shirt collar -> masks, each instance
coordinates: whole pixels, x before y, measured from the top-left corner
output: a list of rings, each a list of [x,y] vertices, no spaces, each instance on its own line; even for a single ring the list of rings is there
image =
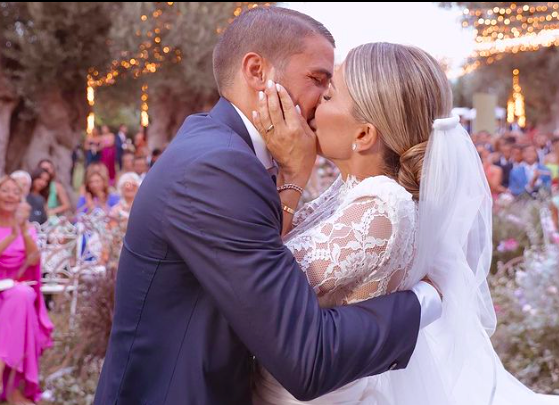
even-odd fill
[[[257,157],[263,165],[267,170],[274,168],[275,166],[272,156],[268,150],[265,142],[263,138],[252,122],[246,117],[238,107],[232,104],[235,109],[241,118],[248,132],[253,144],[255,151]]]

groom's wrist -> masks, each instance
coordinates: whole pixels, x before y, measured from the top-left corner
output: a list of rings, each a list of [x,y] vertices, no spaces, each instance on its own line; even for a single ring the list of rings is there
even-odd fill
[[[303,189],[305,188],[308,181],[309,176],[302,175],[298,174],[293,174],[287,173],[280,171],[280,174],[278,178],[278,188],[286,184],[293,184]]]
[[[420,329],[424,328],[439,319],[442,314],[442,301],[438,291],[434,286],[424,281],[421,281],[413,287],[412,290],[418,298],[421,308],[421,312]]]

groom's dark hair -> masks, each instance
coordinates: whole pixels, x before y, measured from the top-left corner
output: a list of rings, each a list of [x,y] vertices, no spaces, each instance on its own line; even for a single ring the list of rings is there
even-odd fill
[[[270,60],[280,72],[291,56],[305,51],[304,38],[314,35],[322,36],[335,46],[335,41],[329,30],[321,23],[307,15],[293,10],[273,6],[271,7],[257,7],[243,13],[230,24],[219,39],[213,53],[213,72],[220,94],[233,82],[234,76],[244,55],[250,52],[254,52]]]

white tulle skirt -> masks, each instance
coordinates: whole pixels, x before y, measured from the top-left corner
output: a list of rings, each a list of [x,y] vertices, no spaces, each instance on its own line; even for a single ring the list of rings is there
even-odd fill
[[[552,404],[559,405],[559,396],[550,396],[534,393],[506,371],[493,349],[488,338],[486,349],[472,354],[468,362],[460,365],[460,370],[440,370],[444,365],[452,363],[452,348],[442,346],[433,354],[433,342],[429,342],[437,332],[429,328],[420,334],[416,349],[406,369],[386,372],[384,374],[358,380],[312,401],[302,402],[296,399],[276,381],[272,375],[265,370],[261,369],[258,376],[253,398],[254,405],[299,405],[303,404],[322,405],[541,405]],[[457,372],[464,377],[455,378]]]

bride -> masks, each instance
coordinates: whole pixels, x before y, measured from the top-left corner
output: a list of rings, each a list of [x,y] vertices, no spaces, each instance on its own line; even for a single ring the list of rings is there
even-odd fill
[[[337,71],[315,114],[318,152],[338,165],[341,175],[324,194],[298,211],[295,216],[285,213],[285,242],[296,258],[324,307],[353,303],[411,287],[427,275],[443,294],[443,314],[440,320],[421,330],[415,351],[407,368],[359,380],[308,403],[318,405],[351,404],[400,405],[534,405],[559,402],[557,398],[536,394],[525,387],[504,369],[490,342],[496,319],[486,279],[491,260],[491,194],[474,145],[455,117],[451,117],[452,93],[444,72],[431,56],[417,48],[385,43],[371,43],[355,48]],[[272,154],[281,147],[281,128],[295,128],[299,131],[309,131],[304,120],[286,113],[283,125],[269,117],[268,102],[280,98],[284,111],[294,108],[285,90],[278,85],[261,101],[260,110],[252,115]],[[253,402],[257,405],[280,405],[301,404],[264,369],[260,369],[256,379]]]

